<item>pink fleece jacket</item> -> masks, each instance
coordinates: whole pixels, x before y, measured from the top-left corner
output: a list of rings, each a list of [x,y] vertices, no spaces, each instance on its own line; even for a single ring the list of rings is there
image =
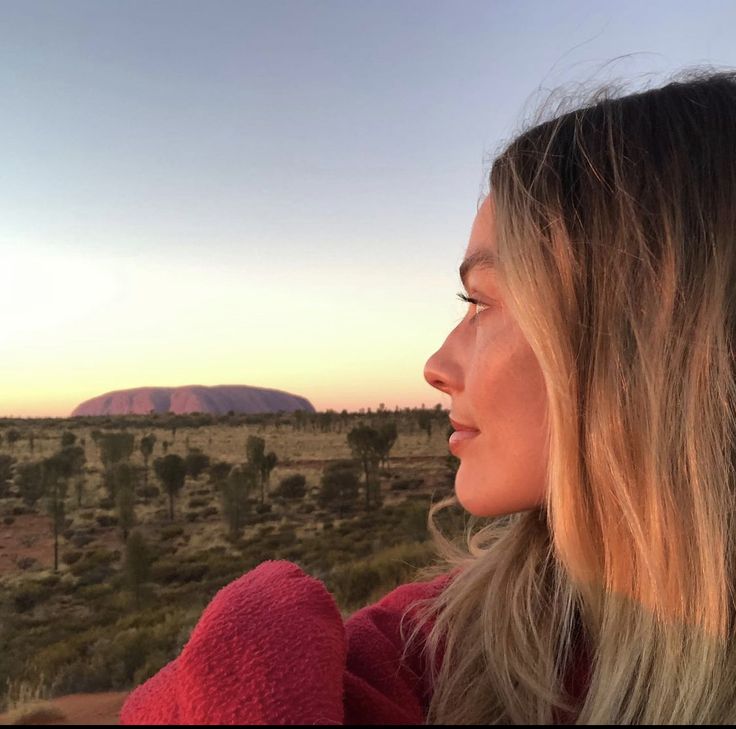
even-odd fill
[[[282,560],[265,561],[219,591],[205,609],[180,654],[128,696],[119,714],[120,724],[424,724],[431,692],[418,651],[409,652],[405,663],[399,662],[404,645],[398,628],[401,615],[409,603],[443,589],[453,573],[447,573],[430,581],[402,584],[379,601],[355,612],[343,623],[337,604],[322,582],[306,574],[297,564]]]

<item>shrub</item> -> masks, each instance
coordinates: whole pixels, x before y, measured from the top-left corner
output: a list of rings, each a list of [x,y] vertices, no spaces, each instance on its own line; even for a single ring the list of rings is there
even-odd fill
[[[108,527],[117,525],[118,521],[117,516],[111,515],[104,514],[96,516],[96,520],[100,527]]]
[[[49,598],[52,593],[52,589],[39,583],[32,583],[20,587],[13,596],[13,601],[16,612],[21,613],[27,612],[37,605]]]
[[[401,478],[393,482],[390,487],[392,491],[405,491],[417,488],[423,485],[426,479],[419,477],[415,478]]]
[[[160,533],[160,538],[163,540],[172,539],[183,534],[184,530],[183,526],[177,525],[166,525],[161,528]]]
[[[115,504],[114,499],[110,497],[103,497],[98,503],[100,508],[105,509],[112,509]]]
[[[78,589],[76,595],[79,599],[85,602],[92,602],[108,596],[113,592],[114,588],[108,581],[103,583],[92,583]]]
[[[278,486],[274,491],[274,495],[278,497],[282,497],[286,499],[292,499],[303,498],[306,493],[306,478],[302,473],[298,473],[286,477],[281,480]]]
[[[213,506],[209,506],[200,512],[202,518],[205,519],[218,514],[218,509]]]
[[[210,500],[203,498],[192,498],[187,505],[191,508],[199,508],[207,506]]]
[[[93,566],[80,575],[77,581],[77,587],[81,588],[91,585],[97,585],[104,582],[110,578],[112,571],[108,565],[101,564]]]
[[[430,542],[399,544],[381,551],[363,560],[347,563],[334,568],[326,583],[335,596],[338,603],[343,609],[355,609],[376,600],[400,584],[412,580],[418,568],[428,564],[434,558],[434,549]]]
[[[156,486],[152,484],[147,485],[149,486],[141,486],[136,489],[136,495],[142,498],[146,499],[157,498],[160,494],[160,489]]]
[[[70,549],[62,553],[61,558],[62,563],[69,565],[71,565],[78,561],[82,556],[82,552],[78,550],[74,550]]]
[[[6,525],[10,525],[14,523],[15,519],[15,517],[11,515],[8,515],[3,518],[3,523]]]
[[[80,576],[87,571],[99,566],[107,567],[113,562],[120,559],[120,553],[118,550],[112,551],[102,548],[85,553],[80,560],[71,565],[70,570],[75,576]]]
[[[59,723],[67,723],[67,716],[57,707],[51,701],[43,700],[38,700],[22,704],[15,707],[5,715],[3,723],[9,725],[39,725]]]
[[[87,545],[93,541],[93,537],[88,533],[80,533],[71,538],[71,542],[76,548],[81,548]]]
[[[199,582],[208,572],[208,565],[196,562],[190,563],[178,561],[166,560],[153,565],[152,570],[152,580],[159,583],[165,584],[178,583]]]

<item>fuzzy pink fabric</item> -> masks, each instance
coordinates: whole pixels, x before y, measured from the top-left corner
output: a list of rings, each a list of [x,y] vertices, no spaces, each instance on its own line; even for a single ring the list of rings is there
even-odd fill
[[[424,724],[432,692],[418,650],[408,653],[405,664],[400,661],[404,645],[398,628],[404,609],[413,601],[441,591],[454,573],[446,573],[431,581],[402,584],[376,603],[358,610],[343,623],[337,604],[322,582],[306,574],[298,565],[285,560],[268,560],[222,588],[208,604],[180,655],[128,696],[119,714],[119,724],[336,724]],[[588,679],[588,653],[583,653],[565,683],[573,697],[579,697]],[[576,720],[574,715],[562,714],[555,723],[570,724]],[[410,628],[411,615],[405,622],[405,636]]]
[[[306,574],[298,565],[284,560],[267,560],[221,589],[208,604],[181,653],[128,696],[119,714],[119,724],[424,724],[430,693],[417,652],[409,653],[405,664],[399,662],[403,647],[398,625],[407,604],[442,589],[450,577],[450,572],[431,581],[402,584],[379,601],[354,613],[343,623],[337,604],[322,582]]]

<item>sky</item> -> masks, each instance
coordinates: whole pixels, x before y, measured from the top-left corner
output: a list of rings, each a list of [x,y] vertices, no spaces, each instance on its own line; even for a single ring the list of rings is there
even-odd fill
[[[736,3],[725,0],[582,1],[432,0],[119,0],[0,0],[0,47],[0,417],[66,417],[82,401],[110,391],[147,386],[240,384],[279,389],[305,397],[319,410],[450,405],[450,399],[424,381],[423,366],[464,314],[458,272],[477,207],[486,193],[491,160],[554,90],[591,89],[614,78],[632,89],[658,85],[686,66],[736,67]]]

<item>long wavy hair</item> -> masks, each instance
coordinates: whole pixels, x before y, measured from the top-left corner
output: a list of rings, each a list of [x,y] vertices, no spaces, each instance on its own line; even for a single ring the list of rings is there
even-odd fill
[[[489,180],[497,227],[498,271],[506,305],[535,353],[544,376],[548,397],[549,455],[545,501],[540,508],[495,518],[471,517],[461,542],[446,538],[433,522],[438,512],[457,503],[455,495],[430,507],[429,528],[439,556],[419,577],[453,571],[453,578],[440,594],[409,606],[416,613],[405,650],[421,635],[432,691],[426,723],[549,724],[568,714],[570,723],[736,723],[736,643],[734,636],[736,389],[734,355],[736,300],[736,72],[699,67],[670,76],[666,85],[626,94],[608,84],[565,111],[568,96],[546,120],[544,106],[532,125],[507,144],[493,161]],[[568,676],[583,660],[589,668],[583,692],[577,697],[569,692]]]

